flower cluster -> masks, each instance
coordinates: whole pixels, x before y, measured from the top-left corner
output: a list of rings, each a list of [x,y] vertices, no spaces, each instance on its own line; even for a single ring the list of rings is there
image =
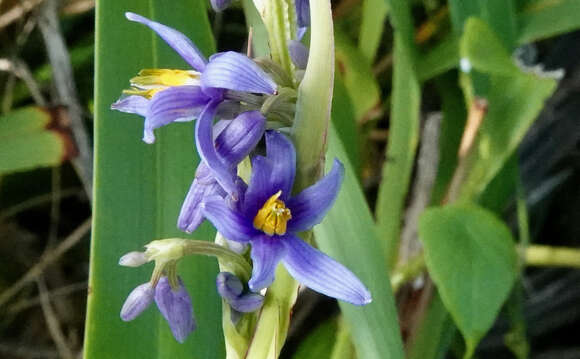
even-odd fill
[[[236,265],[239,270],[236,274],[225,272],[218,274],[216,284],[218,292],[230,307],[234,323],[242,314],[258,310],[264,302],[264,291],[274,280],[275,270],[280,262],[298,282],[323,294],[357,305],[364,305],[372,302],[370,293],[354,274],[342,265],[302,240],[298,235],[321,222],[337,196],[345,172],[340,161],[335,160],[331,171],[316,183],[297,194],[293,193],[296,170],[296,153],[293,143],[279,130],[289,125],[294,113],[293,89],[287,88],[279,81],[275,64],[265,64],[235,52],[216,53],[207,60],[187,37],[176,30],[133,13],[127,13],[127,19],[146,25],[167,42],[193,68],[186,70],[164,69],[146,69],[130,80],[131,88],[111,107],[116,110],[137,114],[145,118],[143,139],[147,144],[155,141],[154,130],[173,122],[196,120],[195,141],[201,160],[180,212],[177,225],[183,232],[192,233],[207,218],[228,241],[224,245],[184,239],[164,239],[149,243],[145,252],[131,252],[121,258],[120,265],[138,266],[151,261],[156,262],[151,281],[137,286],[129,295],[121,311],[121,318],[126,321],[134,319],[154,301],[169,325],[176,340],[183,342],[196,327],[190,298],[182,281],[177,274],[176,262],[188,254],[209,254]],[[297,41],[292,41],[289,50],[297,68],[307,67],[308,50]],[[244,181],[238,173],[238,165],[247,158],[251,164],[250,180]],[[308,1],[295,1],[299,15],[308,9]],[[212,1],[213,7],[223,9],[230,1]],[[299,17],[299,26],[307,26],[304,16]]]

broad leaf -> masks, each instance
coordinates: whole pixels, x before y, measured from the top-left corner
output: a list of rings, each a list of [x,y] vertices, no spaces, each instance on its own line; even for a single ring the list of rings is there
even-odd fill
[[[518,42],[522,43],[526,43],[550,37],[580,28],[580,3],[576,0],[561,0],[557,1],[549,0],[535,0],[528,3],[518,15],[518,24],[519,30]]]
[[[430,274],[438,289],[444,303],[464,337],[467,345],[466,357],[470,357],[479,341],[491,326],[509,293],[518,272],[516,251],[512,236],[508,228],[490,212],[479,207],[471,205],[454,205],[441,208],[429,209],[421,215],[419,226],[419,236],[424,245],[426,263]]]
[[[71,145],[70,138],[63,133],[57,131],[56,119],[53,121],[49,112],[35,107],[30,107],[14,111],[0,117],[0,175],[18,171],[29,170],[39,167],[54,166],[60,164],[65,159],[67,142]]]

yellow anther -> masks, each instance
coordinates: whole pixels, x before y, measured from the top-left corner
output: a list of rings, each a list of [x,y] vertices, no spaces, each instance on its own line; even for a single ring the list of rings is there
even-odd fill
[[[130,80],[131,84],[136,87],[145,89],[162,86],[166,87],[188,85],[195,85],[199,83],[199,73],[192,71],[166,69],[145,69],[140,71],[138,75]]]
[[[282,235],[286,233],[287,223],[292,217],[291,212],[285,205],[283,201],[278,199],[283,191],[279,191],[269,198],[258,212],[254,219],[253,224],[256,229],[262,230],[266,234],[271,236],[275,234]]]
[[[159,88],[154,88],[145,90],[137,88],[134,88],[123,90],[123,93],[129,95],[136,95],[144,97],[148,99],[150,99],[157,93],[165,89],[164,87],[157,87]]]

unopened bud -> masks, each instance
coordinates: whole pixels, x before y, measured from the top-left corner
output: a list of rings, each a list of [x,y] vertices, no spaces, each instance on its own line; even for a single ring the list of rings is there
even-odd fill
[[[146,254],[143,252],[134,251],[126,254],[122,256],[119,260],[119,265],[129,267],[137,267],[142,265],[148,262],[149,261]]]

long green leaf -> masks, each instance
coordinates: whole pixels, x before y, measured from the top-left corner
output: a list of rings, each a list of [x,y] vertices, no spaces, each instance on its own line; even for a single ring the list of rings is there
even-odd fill
[[[207,18],[205,0],[175,0],[169,6],[161,0],[130,0],[126,1],[102,0],[97,3],[96,24],[95,152],[96,156],[93,230],[87,322],[86,326],[85,359],[119,358],[168,358],[172,357],[207,358],[224,358],[224,348],[220,322],[220,301],[215,289],[216,264],[208,258],[191,258],[180,263],[178,270],[193,298],[198,328],[183,345],[178,343],[172,337],[168,326],[156,309],[150,308],[132,323],[123,323],[119,317],[119,311],[127,294],[137,285],[148,281],[152,269],[151,265],[136,269],[120,267],[117,263],[119,256],[129,251],[137,250],[153,239],[184,235],[175,228],[180,207],[194,174],[197,160],[194,149],[192,124],[176,124],[157,130],[157,142],[150,146],[141,141],[143,122],[138,116],[121,114],[110,110],[110,105],[128,85],[128,79],[144,68],[179,68],[188,69],[188,65],[146,27],[125,20],[124,11],[133,11],[153,18],[185,33],[208,55],[213,51],[214,46]],[[206,227],[193,234],[196,239],[213,239],[213,231]]]
[[[580,28],[580,3],[576,0],[538,0],[529,2],[518,15],[518,43],[526,43],[539,40],[560,34]]]
[[[374,222],[359,184],[356,175],[347,161],[348,157],[333,125],[329,134],[328,167],[333,162],[329,159],[336,157],[345,163],[346,175],[339,195],[333,208],[322,223],[314,229],[315,237],[320,249],[345,265],[358,275],[371,292],[374,301],[370,304],[362,307],[340,302],[340,307],[349,326],[358,357],[368,359],[394,359],[403,357],[401,339],[393,297],[387,273],[387,268],[375,230]]]
[[[362,8],[362,17],[360,29],[359,42],[358,46],[361,52],[366,58],[368,62],[372,64],[378,50],[385,25],[385,23],[388,13],[388,6],[384,0],[364,0]]]

